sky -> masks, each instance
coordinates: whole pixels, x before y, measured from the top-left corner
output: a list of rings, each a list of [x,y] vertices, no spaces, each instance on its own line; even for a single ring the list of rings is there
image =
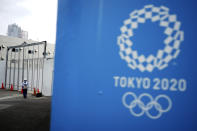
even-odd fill
[[[50,43],[54,43],[55,44],[56,31],[56,27],[57,7],[57,0],[0,0],[0,35],[6,35],[7,33],[7,28],[9,24],[11,24],[15,23],[19,26],[25,31],[28,31],[28,38],[33,40],[40,41],[45,41],[45,40]]]

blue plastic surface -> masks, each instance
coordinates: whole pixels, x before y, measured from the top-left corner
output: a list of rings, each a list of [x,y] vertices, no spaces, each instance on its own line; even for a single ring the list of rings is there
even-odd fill
[[[58,7],[57,35],[55,61],[54,86],[53,91],[52,104],[51,131],[193,131],[197,130],[197,107],[196,103],[197,83],[196,76],[197,70],[196,55],[197,47],[196,43],[197,15],[196,0],[96,0],[59,0]],[[123,56],[121,58],[121,51]]]

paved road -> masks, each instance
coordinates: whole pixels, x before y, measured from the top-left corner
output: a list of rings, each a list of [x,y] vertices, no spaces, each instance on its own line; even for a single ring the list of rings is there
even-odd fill
[[[0,90],[0,131],[49,131],[50,123],[50,115],[51,97],[43,97],[37,98],[39,97],[32,96],[29,94],[27,99],[24,99],[21,94],[16,91],[11,92],[11,91]]]

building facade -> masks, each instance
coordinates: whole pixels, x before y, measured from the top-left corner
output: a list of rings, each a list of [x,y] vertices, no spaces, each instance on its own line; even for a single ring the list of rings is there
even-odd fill
[[[26,39],[28,39],[28,32],[21,29],[21,27],[20,27],[16,24],[15,23],[13,24],[8,25],[7,35],[13,37],[21,38]]]

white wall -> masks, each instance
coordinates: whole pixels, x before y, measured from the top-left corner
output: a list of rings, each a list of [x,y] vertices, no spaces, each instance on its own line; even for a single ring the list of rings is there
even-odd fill
[[[52,94],[53,80],[53,72],[54,68],[53,64],[54,66],[54,60],[52,59],[48,59],[50,60],[45,60],[44,71],[44,84],[42,89],[42,93],[46,96],[51,96]]]
[[[39,87],[39,90],[42,91],[43,95],[47,96],[51,96],[52,94],[52,88],[53,70],[53,65],[54,61],[53,59],[49,59],[44,61],[44,70],[43,88],[42,85],[42,71],[40,68],[39,73],[40,74],[37,80],[37,71],[35,67],[34,76],[34,80],[32,85],[32,72],[30,67],[29,73],[29,91],[33,91],[33,88],[35,88]],[[5,61],[0,61],[0,82],[3,82],[5,87],[5,82],[4,84],[5,78]],[[14,73],[13,68],[11,69],[12,71],[10,83],[14,85],[14,90],[17,90],[18,70],[16,65],[15,74],[15,83],[13,83],[13,75]],[[22,85],[22,69],[20,69],[19,81],[19,85],[21,85]],[[8,67],[7,74],[8,74],[7,79],[7,88],[9,88],[9,74],[10,70]],[[24,78],[27,78],[27,71],[28,70],[24,69]],[[19,88],[19,90],[21,90],[21,86]]]
[[[5,61],[0,61],[0,81],[2,85],[2,81],[3,83],[5,79],[4,80],[5,76]],[[5,86],[5,85],[4,84],[4,86]],[[1,86],[0,87],[1,89]]]

